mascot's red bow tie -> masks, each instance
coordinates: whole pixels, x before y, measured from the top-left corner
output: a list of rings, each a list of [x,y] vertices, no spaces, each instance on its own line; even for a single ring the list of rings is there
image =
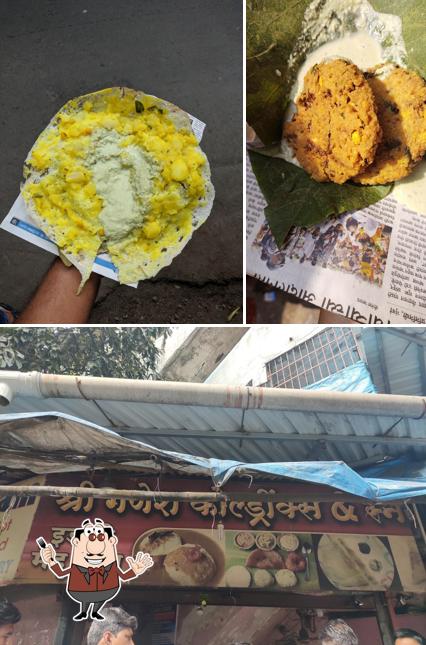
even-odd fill
[[[103,576],[104,574],[105,568],[106,567],[102,566],[97,568],[92,567],[88,567],[88,571],[90,576],[91,576],[97,573]]]

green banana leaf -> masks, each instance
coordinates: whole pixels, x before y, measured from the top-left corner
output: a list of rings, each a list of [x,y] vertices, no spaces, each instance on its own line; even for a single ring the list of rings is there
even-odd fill
[[[247,98],[246,110],[248,123],[253,127],[261,141],[267,145],[281,139],[282,123],[283,115],[295,76],[289,73],[287,62],[300,29],[305,11],[311,0],[258,0],[252,2],[253,8],[247,7],[247,65],[246,76]]]
[[[282,246],[292,226],[299,226],[306,227],[321,223],[326,218],[348,211],[356,210],[375,203],[387,195],[392,190],[392,185],[375,186],[359,186],[347,183],[343,192],[341,186],[330,182],[320,183],[312,180],[304,170],[279,158],[267,156],[251,151],[249,155],[252,167],[268,205],[265,209],[265,215],[272,233],[278,246]]]

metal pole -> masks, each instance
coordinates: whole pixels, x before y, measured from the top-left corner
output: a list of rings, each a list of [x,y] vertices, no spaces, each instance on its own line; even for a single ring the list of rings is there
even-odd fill
[[[400,417],[418,419],[426,415],[426,399],[419,396],[350,393],[300,390],[296,389],[249,387],[163,381],[154,381],[77,376],[43,374],[35,372],[29,373],[2,371],[0,375],[0,386],[6,388],[4,395],[0,395],[0,404],[6,406],[15,395],[42,398],[71,398],[93,400],[105,400],[128,401],[154,404],[203,406],[242,409],[256,409],[298,411],[325,413]]]

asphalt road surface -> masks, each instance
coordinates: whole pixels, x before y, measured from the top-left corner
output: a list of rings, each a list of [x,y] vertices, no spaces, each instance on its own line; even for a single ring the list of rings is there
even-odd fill
[[[104,279],[99,301],[93,312],[93,321],[114,323],[227,322],[231,313],[242,304],[243,215],[242,210],[242,99],[243,31],[242,2],[237,0],[100,0],[2,0],[0,7],[1,167],[0,220],[6,215],[18,194],[23,162],[35,139],[58,109],[70,98],[109,86],[124,85],[166,98],[207,123],[202,145],[210,161],[216,198],[211,215],[177,259],[149,282],[141,282],[137,290]],[[0,300],[22,309],[53,259],[52,255],[0,229]],[[236,313],[231,322],[241,322],[241,313]],[[184,305],[179,297],[184,292]]]

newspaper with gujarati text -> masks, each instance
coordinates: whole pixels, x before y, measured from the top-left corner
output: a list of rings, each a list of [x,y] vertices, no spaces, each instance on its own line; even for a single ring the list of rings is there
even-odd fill
[[[393,323],[426,324],[426,217],[407,208],[390,196],[360,211],[349,212],[307,229],[293,227],[282,248],[277,247],[264,216],[265,201],[247,157],[246,206],[247,227],[246,233],[247,273],[252,276],[314,305],[364,324],[389,324]]]

